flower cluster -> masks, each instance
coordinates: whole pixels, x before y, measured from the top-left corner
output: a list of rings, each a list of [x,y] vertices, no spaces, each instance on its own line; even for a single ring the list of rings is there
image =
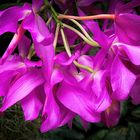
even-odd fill
[[[2,104],[0,108],[0,112],[3,112],[18,102],[21,106],[26,120],[33,120],[41,116],[41,132],[45,132],[67,124],[71,126],[74,117],[79,116],[85,128],[89,122],[92,123],[102,122],[109,127],[116,125],[118,123],[120,116],[120,103],[130,97],[132,101],[136,105],[140,103],[140,45],[140,17],[136,12],[135,8],[140,5],[140,1],[136,0],[126,3],[116,0],[107,2],[109,6],[108,12],[104,13],[102,9],[95,6],[91,7],[91,5],[96,5],[96,0],[78,0],[74,8],[72,0],[70,3],[66,0],[57,0],[51,1],[33,0],[32,4],[26,3],[21,6],[14,6],[6,9],[0,12],[0,35],[9,32],[14,33],[13,37],[6,50],[0,59],[0,95],[2,99]],[[52,6],[56,4],[61,14],[58,14]],[[92,16],[86,16],[87,11],[93,14]],[[100,0],[99,5],[105,2],[104,0]],[[76,12],[77,16],[72,16]],[[18,48],[18,53],[14,50]],[[75,7],[76,11],[72,11]],[[94,19],[99,21],[94,21]]]

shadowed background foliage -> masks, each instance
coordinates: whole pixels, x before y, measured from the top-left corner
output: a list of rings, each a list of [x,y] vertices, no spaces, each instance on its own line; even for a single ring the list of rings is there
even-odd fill
[[[140,126],[140,106],[135,106],[133,105],[128,101],[122,103],[121,118],[119,123],[116,127],[110,128],[108,128],[102,124],[89,124],[88,129],[84,130],[78,117],[73,120],[73,125],[71,129],[66,126],[56,129],[56,130],[41,134],[39,130],[40,123],[40,119],[36,120],[32,122],[25,122],[24,119],[20,106],[16,105],[11,108],[5,112],[1,118],[0,116],[0,140],[119,140],[139,140],[140,138],[140,132],[139,134]]]

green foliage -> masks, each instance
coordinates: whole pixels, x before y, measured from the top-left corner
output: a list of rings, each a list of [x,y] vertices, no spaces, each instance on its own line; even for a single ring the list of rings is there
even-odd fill
[[[97,124],[89,124],[89,125],[86,131],[83,127],[79,118],[80,117],[76,117],[73,121],[72,129],[67,126],[62,127],[52,131],[45,133],[40,133],[39,128],[41,123],[39,120],[41,119],[38,119],[32,122],[26,121],[25,123],[24,118],[22,111],[19,105],[16,105],[11,108],[5,112],[5,114],[1,117],[0,118],[0,140],[119,140],[139,140],[140,138],[140,132],[139,134],[140,126],[140,120],[139,122],[140,116],[140,106],[136,106],[132,105],[130,101],[126,101],[122,103],[121,110],[121,119],[119,123],[116,127],[110,128],[108,128],[101,123]]]

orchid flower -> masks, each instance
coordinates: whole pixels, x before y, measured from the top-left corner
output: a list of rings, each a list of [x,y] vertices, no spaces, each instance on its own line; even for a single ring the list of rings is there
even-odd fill
[[[77,14],[80,16],[64,15],[75,11],[71,8],[73,1],[68,3],[66,0],[55,0],[50,2],[46,0],[33,0],[32,4],[26,3],[21,6],[13,6],[0,12],[0,35],[11,31],[14,35],[6,50],[0,59],[0,97],[2,97],[2,104],[0,108],[0,113],[5,111],[12,106],[18,103],[21,105],[24,114],[25,120],[33,120],[41,116],[41,123],[40,132],[46,132],[57,128],[66,124],[70,125],[73,119],[78,115],[81,119],[85,128],[86,128],[86,124],[90,122],[93,123],[102,122],[108,127],[112,127],[119,122],[120,115],[120,106],[121,102],[131,97],[133,104],[140,104],[139,92],[140,74],[140,61],[139,35],[140,31],[139,27],[140,21],[140,17],[135,12],[134,7],[139,6],[139,0],[134,0],[125,4],[123,2],[114,0],[114,2],[108,1],[110,3],[109,14],[86,16],[84,9],[82,8],[90,6],[97,0],[80,0],[76,2]],[[53,6],[54,2],[59,6],[61,12],[66,12],[63,14],[58,14]],[[104,20],[106,21],[100,24],[92,19]],[[40,12],[46,13],[43,18]],[[17,46],[18,48],[18,53],[14,52]],[[66,11],[64,5],[69,5]],[[37,57],[37,61],[33,61],[34,57]],[[44,20],[46,15],[49,21]],[[81,22],[75,21],[77,20],[84,20]],[[32,36],[29,36],[25,33],[28,33]],[[61,20],[64,18],[69,20]],[[94,50],[94,54],[90,53]]]

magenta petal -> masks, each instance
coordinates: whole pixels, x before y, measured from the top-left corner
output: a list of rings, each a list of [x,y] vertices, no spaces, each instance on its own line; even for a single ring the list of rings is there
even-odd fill
[[[135,46],[122,43],[115,43],[115,45],[119,46],[119,48],[124,50],[127,55],[132,63],[136,65],[140,65],[140,46]]]
[[[87,44],[82,48],[81,53],[83,55],[88,53],[92,47],[93,46],[91,46],[88,44]]]
[[[59,112],[59,108],[54,100],[54,99],[53,95],[50,94],[53,94],[49,92],[49,96],[47,100],[47,105],[45,107],[45,111],[43,115],[43,120],[41,126],[41,132],[45,132],[49,130],[57,128],[59,124],[59,117],[60,119]]]
[[[41,127],[41,132],[45,132],[49,130],[54,129],[63,125],[69,122],[75,115],[74,113],[69,110],[60,103],[56,97],[56,92],[60,82],[63,80],[64,76],[62,72],[57,68],[55,68],[52,73],[50,81],[50,86],[49,83],[46,83],[45,86],[45,92],[47,96],[47,98],[46,98],[43,110],[43,121]]]
[[[104,65],[103,65],[106,59],[107,54],[109,50],[109,48],[101,48],[97,53],[94,58],[93,65],[94,70],[98,70],[104,67]]]
[[[50,82],[51,75],[53,70],[54,60],[54,48],[52,43],[49,44],[44,46],[45,45],[43,45],[39,43],[35,43],[35,49],[38,56],[39,57],[42,59],[43,65],[43,69],[44,75],[48,83]]]
[[[140,40],[139,36],[140,30],[139,25],[140,27],[140,17],[138,15],[123,13],[125,14],[120,14],[117,16],[116,17],[116,33],[119,39],[119,41],[123,42],[127,44],[134,45],[140,45]],[[130,24],[127,24],[128,23]]]
[[[32,61],[28,59],[25,59],[24,62],[28,68],[35,67],[42,67],[42,61],[41,60],[37,61]]]
[[[32,0],[32,6],[35,12],[37,12],[41,7],[43,3],[43,0]]]
[[[57,93],[57,97],[62,104],[72,111],[76,113],[83,119],[90,122],[99,122],[100,120],[100,114],[96,113],[92,108],[92,105],[90,100],[82,89],[73,86],[73,87],[69,85],[64,82],[59,88]]]
[[[27,30],[31,33],[33,40],[35,40],[37,42],[41,42],[45,40],[45,39],[49,37],[50,34],[48,29],[44,21],[40,16],[36,15],[33,13],[32,12],[29,16],[24,19],[23,24],[23,28]],[[48,42],[52,40],[48,40],[47,40],[48,45],[50,43]]]
[[[3,105],[1,109],[1,111],[5,111],[5,110],[19,101],[25,97],[32,92],[32,90],[36,88],[38,86],[44,82],[44,80],[39,70],[35,70],[35,69],[33,70],[28,72],[18,79],[10,88],[7,95],[4,99]]]
[[[27,13],[32,11],[31,10],[28,4],[26,4],[22,7],[19,7],[17,6],[9,8],[3,11],[0,16],[0,30],[1,28],[0,33],[0,35],[6,32],[16,32],[18,27],[18,21],[23,20],[21,19],[25,18],[26,14],[29,14]]]
[[[59,104],[59,105],[61,108],[63,112],[61,116],[61,118],[62,118],[60,123],[59,126],[59,127],[65,125],[66,124],[70,125],[69,124],[76,115],[75,113],[69,110],[65,107],[64,106]]]
[[[93,58],[87,55],[82,55],[78,60],[79,63],[87,66],[92,68],[93,66]]]
[[[27,56],[29,52],[31,40],[27,37],[24,35],[23,36],[19,42],[18,43],[18,47],[19,55],[21,55],[23,57]]]
[[[46,90],[45,90],[48,94],[48,98],[46,100],[46,104],[44,106],[43,117],[43,121],[41,127],[41,132],[46,132],[50,130],[54,129],[63,125],[66,123],[67,123],[74,117],[74,113],[69,110],[66,108],[61,104],[59,102],[54,96],[53,92],[52,94],[52,89],[50,87],[46,86]]]
[[[5,71],[7,72],[0,73],[0,96],[6,96],[6,95],[8,92],[10,85],[11,81],[12,83],[12,78],[18,73],[10,71]]]
[[[131,12],[132,9],[138,6],[140,6],[140,4],[139,0],[133,0],[125,4],[122,4],[117,6],[117,10],[115,10],[119,13],[127,13]]]
[[[24,63],[17,61],[7,61],[2,65],[0,65],[0,73],[2,73],[8,71],[13,71],[22,72],[26,71],[26,67]]]
[[[93,68],[93,58],[87,55],[83,55],[79,57],[78,62],[83,65],[87,66],[91,68]],[[89,72],[86,71],[88,70],[80,69],[80,71],[88,74]]]
[[[80,0],[76,3],[78,3],[78,6],[87,6],[91,4],[97,0]]]
[[[103,71],[100,71],[96,72],[96,73],[94,77],[94,81],[92,87],[92,89],[95,94],[94,99],[93,97],[94,102],[93,102],[97,111],[100,112],[101,112],[108,108],[111,104],[111,100],[109,94],[108,90],[107,92],[106,83],[106,79],[107,73]]]
[[[115,99],[119,100],[123,100],[127,98],[132,87],[136,79],[136,75],[134,75],[131,71],[126,68],[119,58],[117,54],[116,58],[115,58],[111,68],[111,83],[113,91],[112,97]]]
[[[54,59],[55,63],[65,66],[67,66],[71,64],[77,57],[79,55],[75,54],[73,55],[69,58],[66,52],[62,52],[58,54],[54,57]]]
[[[12,54],[16,47],[18,43],[21,39],[25,31],[22,27],[22,25],[20,25],[17,31],[17,32],[12,39],[8,47],[4,53],[0,61],[0,63],[4,62],[8,57],[8,56]]]
[[[83,22],[87,27],[93,34],[93,39],[96,41],[102,46],[106,48],[108,45],[108,37],[104,34],[106,33],[102,32],[97,22],[93,21],[90,21],[86,20],[88,21],[83,21]],[[85,13],[79,8],[78,7],[78,12],[80,16],[85,16]]]
[[[61,82],[64,78],[64,76],[62,72],[63,71],[58,70],[60,69],[55,68],[53,71],[53,72],[51,76],[51,85],[52,87],[56,84]]]
[[[102,0],[80,0],[77,2],[79,7],[80,5],[81,7],[84,6],[88,6],[94,2],[99,1],[104,1]]]
[[[110,127],[114,126],[119,122],[120,114],[120,103],[116,101],[113,101],[111,106],[105,111],[102,113],[102,120],[106,125],[106,126]]]
[[[81,120],[82,125],[86,132],[88,129],[88,122],[82,119]]]
[[[132,99],[132,102],[136,105],[140,104],[140,77],[137,77],[137,78],[130,92],[130,95]]]
[[[69,45],[73,45],[78,37],[77,34],[76,34],[72,31],[66,28],[64,28],[64,31],[69,43]],[[63,44],[63,42],[61,36],[59,36],[58,39],[58,43]]]
[[[25,119],[26,120],[33,120],[37,118],[43,106],[43,100],[45,96],[45,94],[43,90],[43,86],[42,86],[35,88],[31,93],[21,100],[21,105],[24,113]]]

